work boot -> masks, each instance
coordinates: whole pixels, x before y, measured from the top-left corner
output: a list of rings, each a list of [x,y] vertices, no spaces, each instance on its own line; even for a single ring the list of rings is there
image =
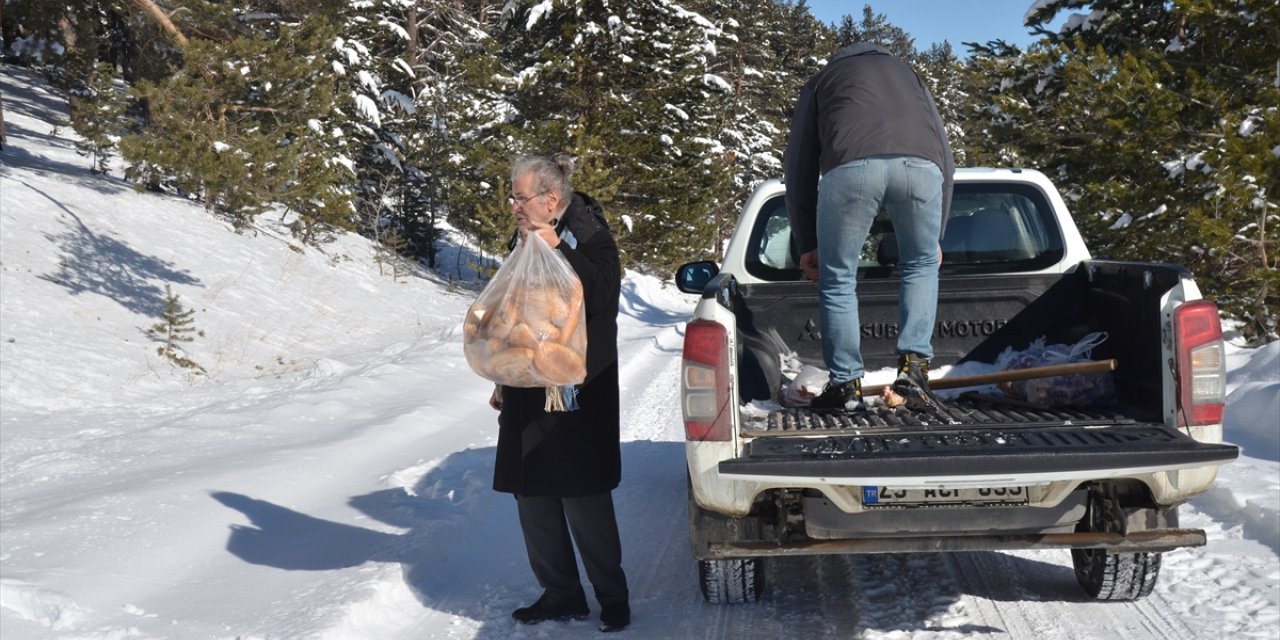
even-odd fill
[[[941,409],[943,403],[930,391],[928,375],[929,361],[913,353],[899,354],[898,367],[898,375],[891,387],[894,393],[902,397],[908,407],[917,410],[930,408]]]
[[[513,619],[524,624],[535,624],[548,620],[562,621],[569,620],[581,620],[587,618],[590,612],[584,596],[580,596],[576,598],[563,599],[544,591],[541,597],[532,605],[515,610],[512,614]]]
[[[866,406],[862,398],[861,379],[854,379],[845,383],[835,384],[828,383],[820,395],[811,400],[810,409],[818,411],[866,411]]]

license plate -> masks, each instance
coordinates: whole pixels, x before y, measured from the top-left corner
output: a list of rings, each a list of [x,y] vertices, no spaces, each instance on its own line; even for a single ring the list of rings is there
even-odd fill
[[[868,507],[903,506],[1015,505],[1028,504],[1028,491],[1026,487],[958,488],[907,489],[882,486],[864,486],[863,491],[863,505]]]

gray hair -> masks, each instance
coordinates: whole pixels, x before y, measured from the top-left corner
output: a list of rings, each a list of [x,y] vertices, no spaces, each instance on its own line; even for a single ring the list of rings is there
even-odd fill
[[[531,173],[534,177],[536,193],[555,191],[559,193],[561,205],[559,213],[563,213],[572,200],[573,190],[571,179],[574,169],[574,163],[572,157],[564,153],[560,153],[553,156],[521,156],[512,163],[511,178],[513,183],[520,177]]]

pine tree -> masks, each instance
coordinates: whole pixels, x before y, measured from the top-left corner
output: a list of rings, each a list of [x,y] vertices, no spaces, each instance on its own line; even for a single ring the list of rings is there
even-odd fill
[[[774,1],[735,0],[699,3],[698,10],[717,25],[716,50],[710,66],[712,72],[727,83],[732,92],[715,126],[718,141],[724,148],[732,180],[727,194],[711,212],[717,233],[715,243],[707,255],[688,257],[717,257],[736,225],[738,212],[756,186],[765,180],[780,177],[782,172],[782,153],[789,135],[790,115],[803,82],[819,68],[819,60],[814,54],[829,46],[828,31],[802,6],[798,13],[792,4]]]
[[[990,120],[993,152],[1013,156],[1031,166],[1046,167],[1071,200],[1077,220],[1097,255],[1184,263],[1193,270],[1205,294],[1243,322],[1243,334],[1256,341],[1276,337],[1280,298],[1276,191],[1280,186],[1275,150],[1280,139],[1280,89],[1275,82],[1275,64],[1280,55],[1280,5],[1268,0],[1246,0],[1228,7],[1206,0],[1172,2],[1108,0],[1090,3],[1091,15],[1068,20],[1062,32],[1049,34],[1020,57],[986,56],[995,103]],[[1041,25],[1080,3],[1064,0],[1043,3],[1032,21]]]
[[[504,255],[512,224],[504,186],[512,152],[502,124],[511,109],[500,80],[507,75],[498,59],[501,43],[490,34],[500,19],[500,4],[480,1],[461,3],[450,0],[435,0],[418,4],[406,20],[409,36],[406,57],[412,67],[417,108],[406,124],[412,134],[403,138],[406,167],[402,209],[396,222],[415,256],[436,267],[436,241],[447,221],[470,237],[490,255]]]
[[[76,144],[90,157],[92,170],[96,173],[105,173],[113,150],[125,124],[122,118],[126,108],[125,97],[115,88],[115,66],[108,63],[98,63],[83,87],[72,90],[79,99],[73,103],[70,120],[74,129],[83,139]]]
[[[968,43],[972,52],[965,65],[965,77],[970,96],[975,96],[961,121],[964,132],[966,163],[970,166],[1026,166],[1021,149],[1023,140],[1012,133],[1023,126],[1023,103],[1015,97],[1015,92],[1002,90],[1016,78],[1023,77],[1022,65],[1023,53],[1018,47],[996,40],[984,44]],[[1034,136],[1043,133],[1033,127],[1026,127],[1026,136]]]
[[[512,134],[515,151],[569,151],[580,157],[579,184],[593,190],[613,217],[623,262],[663,273],[688,256],[714,250],[715,229],[709,214],[724,198],[728,184],[726,149],[716,140],[715,126],[731,89],[708,68],[718,28],[704,17],[666,0],[643,0],[566,2],[561,0],[529,6],[518,1],[503,28],[504,58],[514,80]]]
[[[782,38],[773,41],[774,57],[780,65],[779,71],[784,87],[770,103],[769,112],[777,116],[782,124],[784,136],[780,146],[785,147],[797,99],[804,84],[823,67],[838,48],[834,29],[818,21],[812,14],[804,0],[794,3],[784,2],[779,6],[782,13]]]
[[[966,123],[975,117],[975,107],[965,65],[955,54],[950,43],[933,44],[929,50],[917,55],[913,66],[930,91],[945,127],[948,138],[952,148],[956,166],[973,166],[968,149],[969,143],[966,137]]]
[[[203,336],[203,331],[198,331],[194,326],[194,309],[186,309],[181,303],[178,295],[172,292],[170,285],[165,285],[165,310],[161,315],[161,321],[149,328],[148,335],[161,343],[157,348],[157,354],[177,365],[204,374],[205,369],[189,358],[180,345],[194,341],[194,334]]]
[[[413,176],[416,211],[433,225],[445,222],[436,218],[438,210],[446,212],[448,223],[470,238],[489,256],[505,256],[514,223],[506,199],[509,195],[508,178],[511,160],[520,150],[512,141],[510,90],[513,82],[500,57],[502,41],[492,35],[502,27],[499,6],[480,2],[477,6],[455,7],[444,1],[433,3],[419,19],[420,40],[414,60],[420,106],[417,113],[415,134],[409,141],[408,159],[419,172]],[[460,263],[455,276],[463,277]],[[484,265],[473,265],[483,272]]]
[[[412,15],[417,11],[418,4],[394,0],[372,0],[351,7],[342,13],[338,21],[339,35],[331,47],[330,61],[335,71],[335,118],[326,125],[343,132],[332,140],[353,178],[345,189],[350,194],[357,227],[361,233],[376,239],[395,237],[404,239],[404,188],[413,169],[406,164],[407,142],[413,135],[413,117],[418,107],[415,99],[416,79],[409,57],[411,33],[415,33]],[[407,250],[409,246],[405,240],[399,250]]]
[[[135,89],[138,99],[148,104],[149,120],[144,130],[121,141],[122,152],[131,165],[125,175],[145,184],[168,183],[179,191],[200,197],[208,207],[228,213],[241,226],[276,202],[299,214],[294,231],[306,242],[320,239],[321,229],[350,227],[352,216],[349,186],[356,178],[343,151],[342,125],[349,122],[337,107],[335,73],[331,61],[318,53],[332,51],[337,34],[325,17],[304,18],[300,23],[236,37],[228,41],[192,40],[184,50],[183,70],[159,82],[141,82]]]
[[[861,20],[855,23],[852,17],[847,15],[842,18],[840,26],[836,29],[836,43],[838,48],[859,42],[873,44],[884,48],[896,56],[914,64],[917,55],[914,40],[905,30],[891,23],[884,14],[876,14],[870,4],[866,4],[863,9]]]
[[[67,0],[63,2],[43,1],[5,4],[5,30],[23,36],[14,40],[13,51],[26,65],[41,67],[55,84],[64,88],[75,88],[92,75],[102,37],[100,26],[101,8],[96,0]]]
[[[57,85],[70,88],[82,84],[94,74],[95,64],[105,62],[114,65],[129,83],[144,78],[155,80],[167,76],[180,64],[181,46],[172,36],[185,30],[197,31],[209,37],[228,33],[227,25],[236,25],[236,17],[224,3],[213,0],[183,0],[179,11],[165,0],[28,0],[5,3],[3,26],[6,43],[13,43],[13,53],[27,65],[43,69]],[[157,15],[144,6],[151,1],[175,32],[157,23]]]

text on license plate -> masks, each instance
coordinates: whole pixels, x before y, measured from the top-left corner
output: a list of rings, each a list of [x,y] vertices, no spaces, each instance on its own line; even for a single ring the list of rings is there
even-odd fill
[[[1028,504],[1028,491],[1026,487],[1007,487],[906,489],[881,486],[863,486],[863,506],[948,505],[993,505]]]

